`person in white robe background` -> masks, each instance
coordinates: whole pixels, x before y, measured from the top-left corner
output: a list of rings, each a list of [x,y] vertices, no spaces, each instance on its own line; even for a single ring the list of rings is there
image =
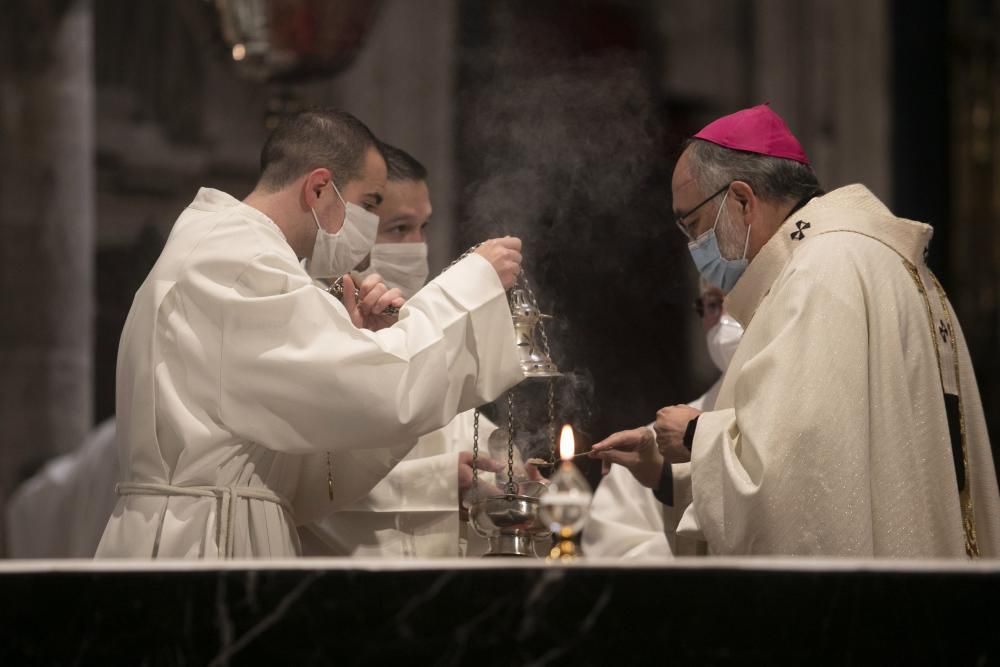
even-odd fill
[[[176,222],[161,256],[135,297],[120,341],[117,379],[118,448],[123,481],[118,486],[119,499],[97,551],[97,557],[190,558],[298,556],[300,550],[296,527],[362,498],[406,454],[417,438],[448,423],[458,413],[490,400],[522,379],[505,292],[520,270],[520,240],[492,238],[406,301],[372,274],[358,286],[345,275],[343,303],[313,283],[315,278],[330,279],[351,269],[372,250],[379,220],[373,213],[385,188],[386,166],[369,129],[351,115],[335,111],[313,111],[283,119],[262,149],[260,181],[244,202],[216,190],[202,189]],[[397,319],[384,311],[389,306],[401,307]]]
[[[684,544],[683,536],[679,546],[676,531],[684,507],[663,504],[654,495],[651,489],[639,483],[625,465],[612,465],[596,489],[582,537],[582,546],[585,554],[592,557],[614,557],[628,559],[663,559],[685,554],[696,547]],[[702,279],[701,294],[695,302],[711,359],[719,371],[724,374],[741,339],[742,327],[724,310],[724,293]],[[723,379],[721,375],[704,394],[686,405],[700,411],[710,411],[713,407]],[[655,439],[655,422],[636,435]]]
[[[20,485],[7,503],[6,519],[8,555],[12,558],[92,558],[117,500],[114,489],[119,473],[115,444],[116,422],[112,416],[97,425],[76,450],[48,461],[37,473]]]
[[[763,104],[717,120],[694,136],[677,162],[672,181],[675,214],[701,275],[728,292],[727,309],[746,329],[711,412],[678,405],[659,411],[655,446],[624,431],[595,445],[593,455],[606,461],[632,461],[637,480],[657,488],[661,498],[687,506],[677,532],[704,541],[710,554],[735,554],[975,558],[1000,556],[1000,497],[979,394],[965,341],[950,302],[924,262],[933,231],[928,225],[899,218],[862,185],[850,185],[823,195],[800,145],[777,114]],[[679,470],[690,465],[690,498],[670,495]]]
[[[472,481],[471,454],[473,435],[472,411],[460,414],[443,428],[421,437],[414,448],[365,497],[299,529],[303,555],[414,558],[456,557],[466,555],[481,555],[488,547],[485,540],[470,530],[460,516],[460,504]],[[410,298],[425,284],[428,274],[426,234],[432,211],[426,168],[412,156],[399,148],[383,143],[381,149],[387,163],[387,180],[383,200],[376,210],[380,217],[378,232],[368,268],[355,273],[363,277],[376,272],[388,287],[398,288],[405,298]],[[486,439],[495,427],[481,416],[480,435]],[[478,466],[489,469],[496,464],[486,457],[480,457]]]

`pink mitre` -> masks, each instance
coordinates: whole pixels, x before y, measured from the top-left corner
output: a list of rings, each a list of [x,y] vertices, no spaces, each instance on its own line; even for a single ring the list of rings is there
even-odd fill
[[[694,138],[708,141],[727,148],[793,160],[810,166],[809,160],[800,144],[781,117],[766,104],[762,104],[723,117],[714,121],[695,134]]]

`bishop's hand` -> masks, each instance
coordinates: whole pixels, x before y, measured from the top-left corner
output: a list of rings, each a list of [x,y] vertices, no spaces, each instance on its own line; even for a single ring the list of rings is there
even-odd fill
[[[593,446],[589,454],[589,458],[598,458],[602,460],[605,474],[609,469],[611,463],[617,463],[628,469],[640,484],[649,488],[656,488],[659,483],[664,460],[657,446],[653,431],[648,426],[615,433]]]
[[[355,283],[353,278],[348,274],[343,277],[343,302],[349,313],[352,321],[356,327],[376,331],[390,326],[397,321],[397,314],[385,314],[385,309],[391,305],[398,309],[406,302],[398,288],[389,289],[383,284],[381,276],[377,274],[372,274],[366,277],[358,288],[359,296],[355,298]]]
[[[690,460],[691,452],[684,445],[684,437],[690,421],[700,415],[700,411],[685,405],[676,405],[662,408],[658,411],[654,427],[658,449],[662,456],[671,463],[682,463]]]

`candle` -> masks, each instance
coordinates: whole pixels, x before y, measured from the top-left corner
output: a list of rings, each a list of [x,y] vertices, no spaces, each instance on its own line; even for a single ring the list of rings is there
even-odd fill
[[[559,447],[561,460],[565,462],[570,460],[574,457],[575,451],[575,443],[571,425],[565,424],[562,429],[560,437],[560,443]]]
[[[587,516],[592,495],[588,482],[572,462],[575,455],[575,442],[572,427],[566,423],[560,433],[559,450],[561,463],[552,476],[546,491],[540,498],[539,517],[548,526],[557,542],[550,552],[548,560],[564,562],[575,559],[581,555],[574,539],[584,525]]]

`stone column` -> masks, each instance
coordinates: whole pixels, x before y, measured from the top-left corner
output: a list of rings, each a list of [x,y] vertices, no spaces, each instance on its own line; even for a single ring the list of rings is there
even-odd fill
[[[0,311],[0,508],[22,477],[47,458],[72,449],[81,442],[91,425],[94,189],[94,105],[92,12],[89,0],[41,0],[7,6],[0,33],[5,57],[0,58]]]

